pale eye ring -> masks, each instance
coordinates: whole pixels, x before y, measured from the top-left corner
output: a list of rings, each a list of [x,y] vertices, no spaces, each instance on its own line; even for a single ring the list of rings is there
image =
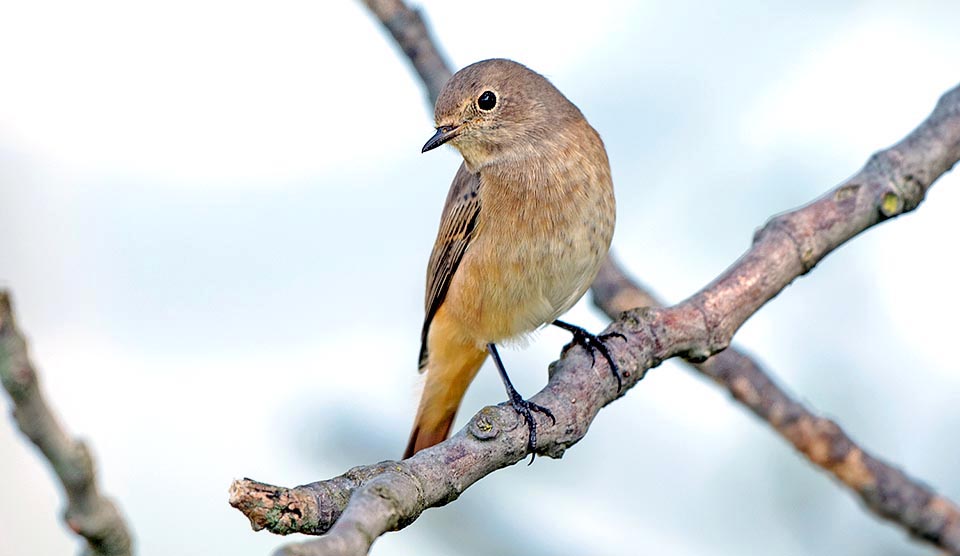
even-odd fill
[[[497,102],[497,98],[494,92],[488,90],[483,92],[479,97],[477,101],[477,105],[480,110],[486,111],[490,111],[495,107]]]

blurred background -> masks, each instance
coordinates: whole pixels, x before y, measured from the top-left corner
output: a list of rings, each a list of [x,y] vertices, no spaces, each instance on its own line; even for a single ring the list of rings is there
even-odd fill
[[[70,431],[92,442],[104,489],[122,504],[143,555],[264,554],[290,539],[251,531],[245,518],[226,504],[230,481],[244,476],[288,486],[336,476],[350,467],[401,455],[420,393],[416,369],[425,268],[448,185],[460,160],[453,148],[419,155],[433,123],[421,84],[380,26],[358,2],[119,1],[0,1],[0,286],[10,288],[48,396]],[[753,231],[774,214],[806,203],[859,169],[871,153],[898,140],[929,114],[940,94],[960,82],[960,2],[729,2],[435,2],[420,3],[453,66],[497,56],[513,58],[546,75],[580,107],[607,143],[618,194],[619,220],[613,248],[629,270],[669,300],[681,300],[710,281],[748,247]],[[471,488],[455,504],[429,511],[410,528],[377,541],[372,554],[756,554],[935,554],[863,511],[856,500],[713,385],[669,361],[597,418],[588,436],[562,459],[506,468]],[[960,499],[960,366],[956,354],[960,174],[940,179],[918,211],[873,229],[832,255],[752,318],[736,337],[789,391],[841,425],[865,447],[955,500]],[[80,544],[58,521],[63,504],[47,466],[4,417],[0,422],[0,556],[75,554]],[[569,335],[551,328],[527,348],[504,353],[518,390],[532,396]],[[479,408],[505,399],[497,374],[485,367],[465,400],[458,428]],[[584,299],[567,319],[598,331],[606,322]]]

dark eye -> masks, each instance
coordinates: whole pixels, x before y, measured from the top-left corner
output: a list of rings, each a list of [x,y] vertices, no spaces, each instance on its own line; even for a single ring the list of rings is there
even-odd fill
[[[480,109],[486,111],[492,110],[496,105],[497,99],[495,94],[491,91],[484,91],[477,100],[477,104]]]

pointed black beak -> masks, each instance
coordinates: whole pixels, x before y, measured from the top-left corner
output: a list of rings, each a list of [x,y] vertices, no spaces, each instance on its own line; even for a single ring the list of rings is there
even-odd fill
[[[441,145],[456,137],[459,133],[461,126],[440,126],[436,128],[436,132],[424,145],[421,152],[424,153]]]

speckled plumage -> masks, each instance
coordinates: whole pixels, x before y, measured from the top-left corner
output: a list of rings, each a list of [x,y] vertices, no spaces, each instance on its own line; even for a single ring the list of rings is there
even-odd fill
[[[455,177],[446,202],[428,270],[420,366],[427,374],[423,395],[406,456],[446,438],[464,392],[486,357],[485,345],[518,339],[562,315],[586,293],[608,250],[615,225],[615,204],[609,166],[603,142],[579,110],[542,76],[513,61],[496,59],[479,62],[458,71],[443,88],[436,104],[435,117],[439,135],[459,150],[465,159]],[[486,90],[495,94],[498,104],[490,111],[480,109],[478,99]]]

